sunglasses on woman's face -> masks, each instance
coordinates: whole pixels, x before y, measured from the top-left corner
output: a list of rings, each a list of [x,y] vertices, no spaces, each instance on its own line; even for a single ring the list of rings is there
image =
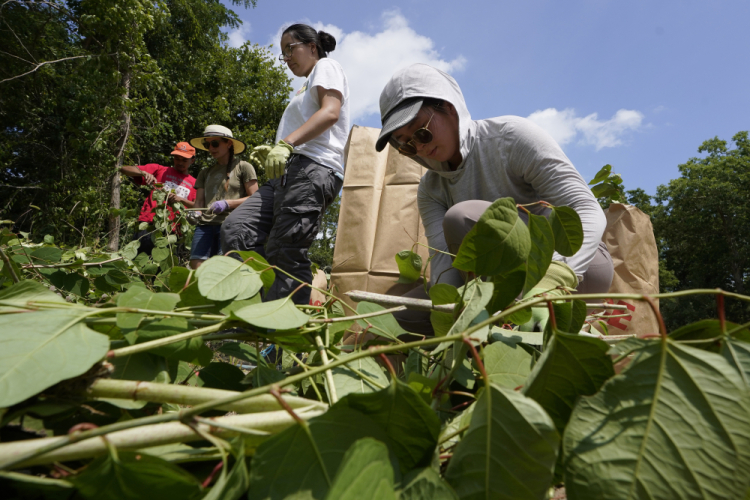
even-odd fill
[[[413,134],[411,140],[401,145],[397,148],[398,152],[407,156],[415,156],[417,153],[417,143],[424,144],[429,144],[433,139],[433,133],[427,129],[435,113],[433,113],[427,123]]]
[[[218,146],[224,141],[214,140],[210,141],[204,140],[202,144],[207,150],[211,147],[216,148],[220,147]]]

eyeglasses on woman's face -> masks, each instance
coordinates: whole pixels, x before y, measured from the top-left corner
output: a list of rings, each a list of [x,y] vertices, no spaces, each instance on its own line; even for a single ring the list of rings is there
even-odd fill
[[[221,143],[226,142],[225,138],[220,140],[215,140],[207,141],[209,140],[204,140],[202,144],[206,149],[210,149],[211,147],[216,148],[218,148]]]
[[[414,132],[411,139],[408,142],[400,144],[397,148],[398,152],[406,156],[415,156],[417,153],[417,143],[424,144],[429,144],[433,139],[433,133],[427,129],[431,121],[434,116],[433,112],[428,121],[425,125]]]
[[[281,62],[285,62],[287,60],[291,58],[293,50],[293,46],[301,44],[303,44],[306,42],[297,42],[289,44],[288,44],[286,48],[283,50],[281,55],[279,55],[279,59]]]

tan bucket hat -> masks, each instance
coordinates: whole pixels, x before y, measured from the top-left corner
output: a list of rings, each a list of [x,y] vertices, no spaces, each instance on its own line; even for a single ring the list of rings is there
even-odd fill
[[[207,148],[203,146],[203,141],[207,139],[219,137],[231,140],[234,145],[234,154],[240,154],[246,149],[246,145],[243,142],[233,138],[232,132],[229,128],[219,125],[213,124],[207,126],[204,130],[203,135],[199,137],[190,140],[190,144],[196,148],[202,150],[207,151]]]

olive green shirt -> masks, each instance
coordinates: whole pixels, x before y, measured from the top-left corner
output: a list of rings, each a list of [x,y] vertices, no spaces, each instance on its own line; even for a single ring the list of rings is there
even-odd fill
[[[220,200],[235,200],[249,195],[245,189],[245,183],[257,179],[256,172],[250,163],[234,158],[230,166],[216,165],[200,170],[195,183],[195,189],[204,189],[204,199],[207,207],[213,202]],[[211,214],[203,211],[199,225],[220,225],[230,212],[226,211],[220,214]]]

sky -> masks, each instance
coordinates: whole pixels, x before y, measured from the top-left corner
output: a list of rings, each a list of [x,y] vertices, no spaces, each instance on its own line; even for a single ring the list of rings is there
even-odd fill
[[[552,135],[588,182],[605,163],[622,175],[626,189],[641,188],[653,196],[657,187],[679,176],[678,165],[698,156],[701,143],[716,136],[729,142],[736,133],[750,128],[750,0],[627,0],[518,0],[402,0],[398,2],[259,0],[255,9],[232,7],[244,23],[239,29],[228,32],[230,46],[249,42],[267,47],[277,57],[281,30],[292,23],[302,22],[335,35],[338,47],[328,55],[342,64],[350,86],[352,124],[381,128],[378,99],[383,86],[396,70],[420,61],[449,72],[460,85],[473,120],[512,114],[532,119]],[[304,80],[296,78],[292,85],[296,90]]]

